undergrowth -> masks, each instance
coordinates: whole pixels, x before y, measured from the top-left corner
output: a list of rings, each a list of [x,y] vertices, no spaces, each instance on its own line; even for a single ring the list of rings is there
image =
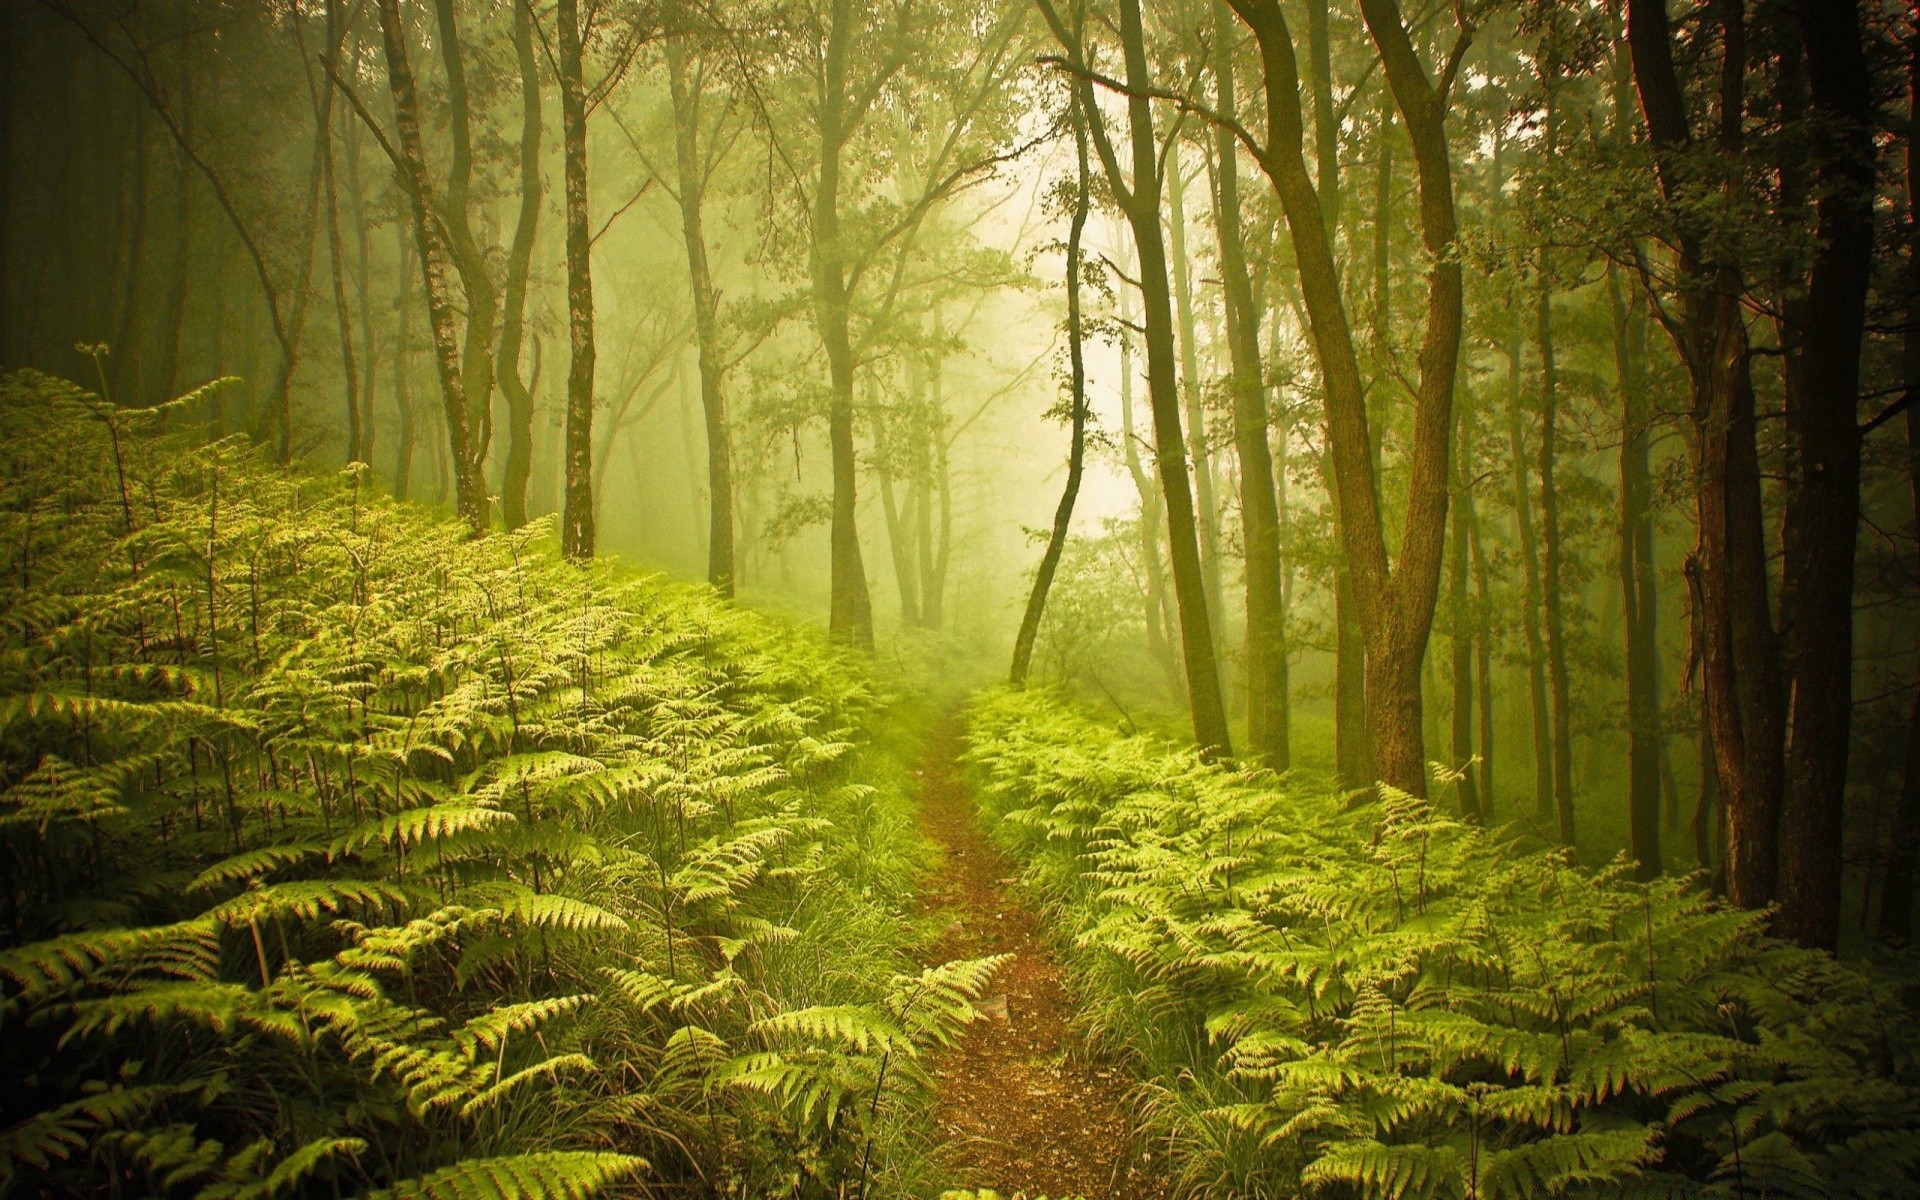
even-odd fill
[[[915,837],[901,789],[869,785],[869,739],[886,715],[859,667],[817,637],[716,601],[708,590],[559,562],[536,529],[476,541],[373,494],[356,472],[320,479],[267,467],[237,439],[206,446],[165,428],[192,404],[126,411],[61,382],[23,373],[0,382],[0,925],[0,1191],[16,1195],[582,1197],[598,1192],[757,1197],[929,1194],[920,1053],[957,1036],[992,961],[918,969],[907,952]]]
[[[1765,936],[1765,916],[1720,905],[1692,878],[1636,884],[1623,864],[1588,872],[1558,853],[1525,852],[1497,832],[1464,825],[1401,793],[1370,800],[1291,792],[1269,777],[1213,766],[1160,740],[1123,736],[1078,715],[1057,694],[996,692],[972,708],[969,755],[997,838],[1016,853],[1064,943],[1095,1042],[1133,1061],[1147,1133],[1172,1150],[1180,1196],[1896,1196],[1920,1191],[1920,1038],[1894,987],[1848,965]]]

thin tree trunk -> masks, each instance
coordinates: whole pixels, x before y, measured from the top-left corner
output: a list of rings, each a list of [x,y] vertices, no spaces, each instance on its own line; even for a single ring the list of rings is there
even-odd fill
[[[1197,331],[1188,258],[1185,201],[1186,177],[1180,153],[1180,142],[1176,139],[1169,149],[1167,163],[1168,227],[1173,289],[1177,322],[1181,393],[1192,460],[1202,579],[1210,628],[1217,632],[1224,618],[1223,587],[1218,528],[1218,509],[1197,349]]]
[[[442,392],[447,436],[452,459],[458,510],[475,537],[484,535],[489,526],[489,502],[478,459],[473,452],[460,348],[456,340],[446,249],[441,239],[424,158],[417,95],[406,47],[406,33],[398,0],[379,0],[382,32],[399,145],[403,189],[408,193]]]
[[[412,307],[410,284],[412,267],[410,260],[412,249],[405,225],[396,223],[395,227],[396,241],[396,289],[393,352],[393,391],[398,427],[398,432],[392,490],[395,499],[404,501],[409,497],[416,432],[409,371]]]
[[[531,474],[534,407],[533,390],[521,373],[527,291],[543,193],[540,165],[543,124],[541,89],[532,36],[532,0],[513,0],[513,40],[520,79],[522,118],[519,152],[520,180],[519,210],[508,257],[498,355],[498,383],[508,405],[508,441],[502,484],[502,520],[510,531],[519,528],[527,522],[527,491]]]
[[[454,464],[456,478],[470,474],[485,486],[485,466],[492,440],[492,395],[495,385],[495,339],[497,332],[497,297],[486,254],[473,234],[470,198],[472,158],[471,108],[462,41],[457,24],[455,0],[434,0],[437,41],[445,77],[449,132],[451,143],[445,203],[441,209],[445,251],[459,277],[466,300],[466,319],[460,357],[464,396],[469,407],[465,419],[471,464]]]
[[[872,407],[872,435],[877,455],[881,460],[874,471],[879,480],[883,509],[903,626],[910,627],[920,624],[918,579],[914,569],[914,551],[907,527],[914,514],[901,512],[892,471],[889,466],[890,456],[884,452],[885,434],[880,408],[877,402]]]
[[[1662,192],[1678,218],[1678,313],[1666,322],[1690,381],[1698,544],[1686,567],[1690,597],[1701,625],[1700,668],[1708,735],[1726,813],[1728,895],[1742,907],[1761,907],[1775,899],[1784,743],[1780,660],[1768,599],[1767,565],[1749,350],[1738,265],[1711,243],[1690,199],[1683,202],[1684,178],[1697,158],[1685,97],[1679,85],[1665,0],[1628,0],[1628,41],[1635,81]],[[1717,148],[1723,156],[1741,153],[1747,61],[1743,0],[1715,0],[1710,14],[1722,34],[1721,82],[1714,110]]]
[[[1489,574],[1477,514],[1470,514],[1468,523],[1477,610],[1475,655],[1476,659],[1479,753],[1478,779],[1481,809],[1484,816],[1491,820],[1497,813],[1494,762],[1495,739],[1492,658],[1493,637]]]
[[[1449,591],[1449,627],[1452,674],[1451,750],[1454,769],[1460,773],[1455,793],[1463,821],[1479,822],[1482,813],[1473,754],[1474,687],[1473,674],[1474,623],[1469,601],[1468,583],[1471,531],[1474,518],[1472,499],[1472,425],[1469,411],[1455,415],[1460,429],[1456,468],[1455,496],[1451,516]]]
[[[1536,337],[1541,366],[1541,433],[1538,466],[1540,484],[1542,572],[1541,585],[1551,704],[1552,770],[1552,796],[1560,841],[1569,847],[1576,844],[1571,770],[1572,758],[1570,681],[1568,675],[1562,579],[1562,547],[1556,474],[1558,445],[1558,374],[1554,343],[1549,250],[1543,246],[1540,252],[1540,269],[1536,316]]]
[[[1263,158],[1286,214],[1322,377],[1338,503],[1340,535],[1367,639],[1366,706],[1380,781],[1418,796],[1427,793],[1422,723],[1421,671],[1442,575],[1453,424],[1451,413],[1463,312],[1463,290],[1444,116],[1453,73],[1468,41],[1463,33],[1436,85],[1417,56],[1394,0],[1362,0],[1361,9],[1414,150],[1423,245],[1428,257],[1428,304],[1415,397],[1406,511],[1397,566],[1389,561],[1363,389],[1322,205],[1305,168],[1300,84],[1291,34],[1278,0],[1230,0],[1260,44],[1267,105],[1267,144]]]
[[[346,174],[351,204],[351,218],[355,233],[357,268],[357,302],[363,352],[361,399],[362,408],[361,435],[362,460],[370,464],[376,461],[377,432],[376,391],[378,344],[372,314],[371,285],[372,257],[371,240],[372,224],[368,218],[360,172],[361,135],[357,124],[349,119],[347,126]]]
[[[1131,317],[1124,290],[1120,296],[1122,330],[1119,335],[1122,436],[1123,454],[1141,504],[1140,534],[1143,572],[1146,584],[1145,607],[1146,638],[1150,655],[1162,669],[1169,699],[1178,698],[1183,692],[1178,662],[1165,632],[1169,623],[1162,618],[1167,611],[1165,574],[1161,547],[1162,501],[1146,472],[1140,453],[1133,415],[1133,372],[1130,331]]]
[[[1157,470],[1166,514],[1189,705],[1195,740],[1204,755],[1230,758],[1231,747],[1207,605],[1185,441],[1181,427],[1173,305],[1160,218],[1161,176],[1151,103],[1145,94],[1151,87],[1139,0],[1120,0],[1120,30],[1129,94],[1127,106],[1133,179],[1129,186],[1088,84],[1082,81],[1080,103],[1109,181],[1133,229],[1143,295],[1150,407],[1153,415]],[[1077,54],[1079,40],[1056,27],[1060,40]]]
[[[367,462],[367,453],[363,447],[359,388],[360,380],[353,343],[352,316],[348,298],[344,250],[340,227],[338,193],[332,132],[332,100],[339,69],[339,47],[345,32],[341,28],[336,0],[327,0],[325,7],[325,72],[327,77],[320,89],[322,101],[316,108],[316,126],[319,138],[330,275],[340,347],[347,427],[347,462]]]
[[[1660,825],[1661,741],[1658,683],[1657,618],[1648,434],[1650,415],[1644,371],[1644,325],[1636,308],[1623,298],[1617,273],[1610,264],[1606,276],[1612,316],[1616,377],[1621,412],[1619,574],[1624,617],[1630,849],[1638,865],[1637,877],[1648,880],[1661,872]]]
[[[679,37],[668,37],[666,45],[670,91],[674,111],[680,211],[688,264],[698,350],[701,393],[706,432],[708,489],[708,580],[723,596],[732,597],[735,589],[735,542],[731,439],[723,384],[717,313],[718,295],[713,286],[703,225],[703,207],[707,179],[698,144],[703,72],[696,75],[691,88],[687,79],[685,47]]]
[[[582,77],[582,53],[577,0],[558,0],[556,12],[563,139],[568,310],[570,341],[566,427],[565,487],[561,528],[563,553],[573,559],[592,559],[596,540],[593,495],[592,454],[593,391],[595,364],[594,306],[590,266],[591,239],[589,230],[585,95]]]
[[[1066,256],[1067,330],[1070,368],[1071,426],[1067,475],[1046,548],[1034,580],[1016,638],[1009,683],[1017,689],[1026,683],[1034,646],[1052,581],[1065,547],[1084,468],[1087,414],[1080,285],[1082,240],[1089,210],[1090,178],[1086,129],[1077,94],[1071,111],[1077,163],[1075,199],[1071,217]]]
[[[1290,720],[1287,671],[1288,650],[1281,571],[1280,515],[1268,431],[1268,419],[1259,337],[1261,315],[1247,265],[1241,226],[1237,146],[1224,124],[1213,127],[1218,192],[1213,207],[1221,263],[1233,391],[1233,432],[1238,460],[1245,570],[1248,753],[1277,772],[1290,768]],[[1237,119],[1228,12],[1220,0],[1213,0],[1214,72],[1218,112],[1229,120]]]
[[[849,298],[840,221],[841,158],[848,135],[846,123],[848,54],[855,23],[853,0],[832,0],[818,111],[820,158],[812,209],[811,252],[814,316],[829,368],[829,437],[833,482],[832,494],[829,631],[835,638],[861,648],[872,648],[871,602],[857,529],[857,495],[853,400],[855,364],[849,331]]]
[[[1533,519],[1533,503],[1529,481],[1531,455],[1528,450],[1520,392],[1521,341],[1517,328],[1508,349],[1509,373],[1509,439],[1518,552],[1523,567],[1523,624],[1534,764],[1533,811],[1544,817],[1552,812],[1554,771],[1552,729],[1546,669],[1546,654],[1541,626],[1542,592],[1540,561]]]

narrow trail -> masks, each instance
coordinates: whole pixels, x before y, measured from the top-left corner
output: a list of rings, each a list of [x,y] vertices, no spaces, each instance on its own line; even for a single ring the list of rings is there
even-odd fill
[[[962,1041],[932,1064],[937,1083],[935,1117],[959,1176],[971,1186],[1056,1200],[1156,1200],[1164,1194],[1137,1149],[1123,1102],[1123,1073],[1094,1061],[1071,1026],[1074,1007],[1064,989],[1061,969],[1039,936],[1039,920],[1014,888],[1015,868],[981,832],[971,796],[959,773],[960,721],[948,717],[931,730],[918,769],[920,827],[940,849],[944,862],[923,887],[923,910],[950,919],[936,950],[940,959],[1010,954],[980,1008],[988,1015],[970,1028]]]

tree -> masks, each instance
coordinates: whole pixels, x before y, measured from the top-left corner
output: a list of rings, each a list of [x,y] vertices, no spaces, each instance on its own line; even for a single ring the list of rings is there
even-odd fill
[[[1449,91],[1473,32],[1463,28],[1437,78],[1428,78],[1392,0],[1363,0],[1362,11],[1414,149],[1424,247],[1429,255],[1427,321],[1421,347],[1405,517],[1397,566],[1389,563],[1368,419],[1352,337],[1320,201],[1305,166],[1299,78],[1291,33],[1277,0],[1229,0],[1260,46],[1268,123],[1261,161],[1279,195],[1295,251],[1312,337],[1320,364],[1342,544],[1367,641],[1366,710],[1379,780],[1418,796],[1426,793],[1426,775],[1421,716],[1421,666],[1437,600],[1448,497],[1452,401],[1461,332],[1463,294],[1444,120]]]
[[[1016,637],[1009,683],[1018,688],[1026,682],[1035,641],[1045,609],[1047,595],[1064,550],[1084,470],[1088,416],[1081,302],[1082,242],[1089,209],[1090,183],[1086,125],[1077,88],[1069,104],[1069,119],[1073,132],[1077,165],[1066,254],[1066,290],[1069,369],[1069,413],[1070,435],[1067,475],[1042,559],[1039,565]]]
[[[702,108],[705,97],[706,62],[702,59],[689,77],[687,41],[694,33],[690,28],[667,36],[666,51],[675,135],[676,192],[688,262],[707,449],[708,545],[708,581],[724,596],[733,596],[735,584],[734,509],[731,436],[723,387],[724,365],[718,327],[718,294],[711,278],[704,222],[704,204],[714,165],[702,147]],[[683,20],[692,15],[685,6],[679,11]]]
[[[595,552],[595,527],[592,436],[595,339],[588,204],[586,103],[582,74],[582,43],[577,0],[559,0],[556,11],[559,83],[562,112],[568,314],[570,345],[565,441],[564,504],[561,525],[562,549],[569,558],[591,559]]]
[[[1222,0],[1211,0],[1216,112],[1224,119],[1212,127],[1217,182],[1213,216],[1219,247],[1231,369],[1233,439],[1237,458],[1245,567],[1248,751],[1277,772],[1291,766],[1287,630],[1281,574],[1280,513],[1268,433],[1269,426],[1259,333],[1261,314],[1249,270],[1241,223],[1238,148],[1226,123],[1237,120],[1231,17]]]
[[[519,151],[519,209],[509,250],[498,358],[498,380],[508,408],[508,442],[502,487],[503,520],[508,530],[519,529],[527,520],[527,492],[532,463],[532,430],[534,403],[532,387],[521,375],[520,360],[525,340],[525,316],[530,272],[544,189],[540,168],[543,127],[541,90],[538,65],[533,46],[532,0],[513,0],[512,37],[520,80],[522,121]]]
[[[1095,98],[1082,44],[1047,0],[1040,5],[1076,76],[1080,107],[1112,193],[1131,227],[1140,271],[1139,286],[1143,301],[1149,401],[1153,417],[1156,466],[1165,508],[1188,699],[1195,740],[1205,755],[1230,756],[1231,746],[1215,657],[1180,410],[1172,297],[1159,208],[1165,171],[1154,125],[1144,30],[1138,0],[1119,0],[1119,34],[1124,58],[1131,174],[1122,166]]]
[[[481,468],[484,457],[469,423],[469,395],[456,333],[447,248],[428,176],[421,133],[418,96],[408,56],[407,35],[398,0],[379,0],[380,21],[398,145],[392,152],[402,188],[408,196],[442,395],[446,427],[452,459],[457,508],[474,536],[485,535],[490,525],[490,505]]]

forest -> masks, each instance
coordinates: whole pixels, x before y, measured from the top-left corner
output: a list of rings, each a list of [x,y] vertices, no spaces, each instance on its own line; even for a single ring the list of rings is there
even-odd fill
[[[1920,14],[1888,0],[0,0],[0,1200],[667,1200],[1125,1200],[1920,1197]]]

